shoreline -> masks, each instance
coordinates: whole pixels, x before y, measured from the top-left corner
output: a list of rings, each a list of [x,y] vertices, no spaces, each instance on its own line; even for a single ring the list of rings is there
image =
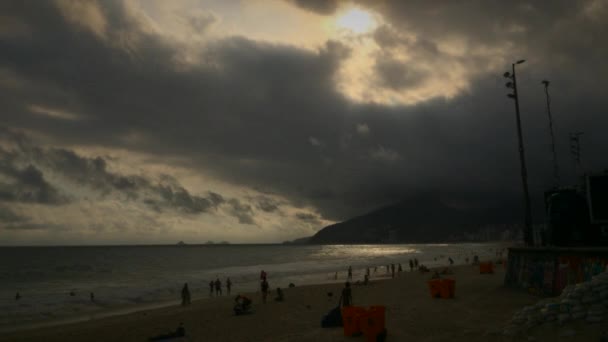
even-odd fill
[[[260,292],[243,292],[253,299],[254,315],[233,316],[232,305],[236,290],[229,296],[214,297],[194,300],[190,306],[171,305],[157,308],[138,310],[133,312],[51,326],[39,327],[5,333],[0,336],[0,341],[50,341],[81,340],[82,336],[91,341],[124,340],[141,340],[174,330],[180,322],[184,322],[189,340],[198,341],[212,340],[223,341],[299,341],[342,340],[342,329],[321,329],[320,322],[321,316],[336,305],[343,283],[342,279],[336,283],[297,286],[293,288],[283,288],[287,301],[279,303],[272,300],[275,292],[273,286],[266,304],[261,303]],[[490,330],[499,330],[501,322],[506,320],[513,313],[503,309],[508,308],[515,310],[537,299],[527,294],[506,289],[502,285],[504,274],[502,267],[497,267],[496,274],[488,276],[478,275],[478,269],[469,265],[452,266],[454,274],[446,276],[457,280],[456,298],[448,300],[430,298],[426,283],[432,273],[405,272],[393,279],[389,276],[373,277],[369,285],[352,285],[354,305],[385,305],[387,309],[387,328],[391,337],[407,336],[408,332],[401,327],[403,319],[408,319],[408,327],[420,331],[414,333],[419,339],[429,333],[426,329],[434,324],[436,315],[449,315],[455,310],[474,317],[474,326],[489,316],[498,316]],[[491,338],[484,329],[480,335],[465,333],[467,341]],[[493,304],[485,297],[493,293],[510,294]],[[471,296],[485,298],[481,300],[475,298],[468,304],[461,303],[462,299]],[[495,305],[491,313],[483,313],[486,304]],[[449,324],[459,324],[457,319]],[[328,293],[333,293],[333,297],[328,297]],[[121,335],[124,330],[128,335]]]
[[[72,314],[48,319],[38,320],[33,320],[25,323],[11,324],[0,326],[0,334],[11,334],[26,331],[49,328],[95,321],[120,316],[122,316],[155,310],[161,310],[181,307],[179,298],[173,299],[162,299],[145,303],[133,304],[127,304],[105,309],[100,309],[96,311],[85,312],[78,314]],[[337,271],[340,275],[338,279],[334,279],[332,275],[334,271],[315,274],[318,275],[324,274],[326,277],[320,277],[314,282],[303,281],[296,285],[301,288],[303,287],[333,285],[337,284],[342,285],[346,280],[345,276],[346,270]],[[253,296],[259,295],[259,291],[246,287],[242,292],[238,292],[233,289],[233,293],[230,297],[226,295],[220,297],[200,295],[193,299],[192,303],[202,303],[219,298],[234,298],[237,293]],[[384,265],[377,265],[378,271],[373,273],[373,266],[370,266],[371,272],[370,282],[384,281],[392,279],[390,274],[385,271]],[[441,270],[449,266],[447,265],[437,266],[436,263],[441,262],[446,262],[448,258],[442,257],[437,260],[431,262],[430,270]],[[450,267],[454,268],[472,266],[457,257],[455,263]],[[361,276],[359,281],[363,281],[363,275],[365,272],[365,268],[354,268],[353,273],[354,277]],[[409,272],[409,266],[404,263],[402,274],[417,273],[419,271]],[[283,289],[287,289],[287,284],[283,284]],[[304,277],[311,274],[305,274]],[[398,271],[394,272],[398,275]],[[270,290],[274,290],[273,286]]]

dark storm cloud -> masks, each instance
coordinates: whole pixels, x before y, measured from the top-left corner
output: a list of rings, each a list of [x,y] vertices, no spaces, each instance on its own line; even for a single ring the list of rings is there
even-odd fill
[[[4,206],[0,206],[0,224],[13,223],[22,222],[26,220],[25,218],[15,213],[10,209],[9,208]]]
[[[381,14],[388,23],[374,37],[387,54],[377,56],[380,79],[397,88],[416,86],[430,77],[448,77],[453,70],[463,69],[468,86],[451,99],[437,98],[412,105],[353,104],[335,89],[335,74],[350,51],[343,44],[331,41],[316,51],[254,41],[243,37],[229,37],[208,43],[200,52],[201,64],[195,66],[182,62],[182,47],[159,36],[122,3],[106,1],[98,3],[108,24],[96,31],[70,19],[53,2],[13,1],[0,3],[0,12],[20,20],[0,29],[0,75],[8,75],[0,80],[2,124],[39,133],[63,144],[117,147],[164,156],[181,156],[185,166],[202,169],[223,180],[288,197],[297,206],[313,205],[327,219],[343,219],[370,208],[421,192],[458,202],[516,210],[521,196],[512,101],[506,98],[502,70],[495,72],[492,65],[527,57],[528,61],[518,71],[526,150],[533,194],[541,193],[551,172],[541,79],[551,78],[560,155],[564,171],[568,170],[567,131],[585,130],[583,154],[588,167],[594,169],[606,166],[602,152],[608,145],[605,95],[608,48],[602,41],[606,33],[606,6],[589,9],[593,1],[524,2],[382,1],[360,2]],[[55,150],[47,162],[79,181],[78,169],[92,177],[87,183],[101,191],[111,191],[139,198],[157,211],[171,206],[187,212],[202,212],[225,201],[242,223],[253,223],[252,206],[221,197],[193,195],[178,186],[151,182],[147,178],[109,173],[102,159],[73,160],[69,151]],[[417,66],[397,63],[394,49],[405,49],[420,60],[442,68],[428,74],[418,74]],[[81,120],[67,120],[30,111],[32,105],[75,114]],[[327,14],[336,8],[335,3],[303,2],[307,9]],[[374,134],[364,138],[356,134],[356,126],[364,122]],[[459,43],[462,55],[445,50],[450,38]],[[311,137],[324,144],[322,149],[311,145]],[[259,205],[262,211],[273,210],[273,206]],[[144,196],[142,190],[155,196]]]
[[[0,201],[51,204],[61,204],[66,202],[67,200],[58,190],[46,181],[42,172],[37,168],[30,164],[21,167],[12,163],[12,161],[15,157],[11,152],[0,150],[0,175],[4,180],[0,180]]]
[[[124,195],[125,200],[137,200],[144,196],[143,202],[158,213],[168,208],[191,214],[203,213],[216,208],[227,201],[222,195],[209,191],[207,197],[193,195],[180,184],[177,179],[169,175],[163,175],[156,181],[137,175],[124,175],[108,170],[106,160],[101,157],[87,158],[67,149],[53,148],[46,149],[37,146],[22,135],[0,126],[0,142],[15,146],[13,150],[0,150],[0,174],[14,180],[13,183],[6,184],[0,183],[0,201],[34,202],[45,204],[64,203],[64,199],[58,195],[58,191],[44,179],[42,171],[31,164],[20,170],[14,165],[30,160],[49,172],[59,176],[77,185],[89,188],[103,196],[114,194]],[[231,208],[239,220],[245,220],[245,213],[251,213],[250,208],[238,202],[231,202]]]
[[[333,13],[338,7],[339,0],[288,0],[300,7],[307,10],[321,14],[328,15]]]
[[[321,222],[318,216],[313,214],[307,213],[296,213],[295,216],[297,219],[314,225],[319,225],[322,223]]]
[[[230,208],[230,213],[237,218],[241,224],[247,224],[254,225],[255,223],[253,216],[253,212],[251,206],[247,204],[242,203],[237,199],[232,199],[228,201]]]
[[[377,74],[383,86],[396,90],[417,85],[425,79],[425,72],[413,68],[413,63],[410,64],[399,61],[389,56],[384,56],[376,59],[375,68]]]

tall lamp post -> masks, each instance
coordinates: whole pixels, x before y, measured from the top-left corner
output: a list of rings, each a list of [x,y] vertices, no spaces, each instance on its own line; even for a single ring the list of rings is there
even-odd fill
[[[520,112],[519,107],[517,86],[516,79],[515,66],[524,63],[526,60],[519,60],[512,64],[512,73],[506,71],[503,76],[511,80],[506,83],[506,87],[512,89],[513,93],[506,94],[509,98],[514,99],[516,115],[516,119],[519,148],[519,152],[521,167],[521,173],[524,197],[525,214],[524,223],[524,240],[526,245],[529,246],[533,245],[533,239],[531,209],[530,201],[527,178],[527,170],[525,162],[525,158],[521,128]]]
[[[544,85],[546,97],[547,109],[548,117],[549,121],[549,125],[551,140],[552,153],[553,161],[553,165],[554,187],[558,189],[560,181],[559,170],[555,146],[555,140],[553,128],[553,124],[551,111],[550,106],[550,98],[549,94],[548,87],[550,83],[548,80],[543,80],[541,83]]]

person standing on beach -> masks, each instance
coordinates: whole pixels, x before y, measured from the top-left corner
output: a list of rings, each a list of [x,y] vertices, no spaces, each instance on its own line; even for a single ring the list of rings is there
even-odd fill
[[[15,296],[15,300],[18,301],[21,297],[20,293],[18,291]]]
[[[348,280],[352,280],[352,268],[350,265],[348,269],[348,274],[347,278]]]
[[[451,267],[454,263],[453,259],[450,257],[448,258],[450,265]]]
[[[260,280],[264,281],[265,280],[267,279],[267,273],[263,270],[261,270],[260,276]]]
[[[411,259],[409,260],[410,272],[413,272],[414,266],[414,261]]]
[[[210,294],[209,292],[210,297],[212,297],[214,292],[214,282],[212,279],[209,284]]]
[[[232,283],[229,277],[228,277],[226,281],[227,295],[230,295],[231,291],[231,287]]]
[[[398,263],[398,272],[401,273],[402,271],[402,267],[401,263]]]
[[[391,270],[392,278],[395,278],[395,264],[393,264],[395,263],[391,264]]]
[[[368,266],[366,269],[366,274],[369,279],[370,276],[370,269]]]
[[[266,299],[268,294],[269,285],[266,279],[264,279],[261,283],[261,287],[262,297],[263,303],[266,303]]]
[[[352,304],[352,294],[350,286],[350,283],[347,281],[343,290],[342,291],[341,296],[339,302],[339,304],[343,307],[351,306]]]
[[[222,295],[221,282],[218,277],[215,282],[215,284],[216,296],[220,296]]]
[[[190,292],[187,283],[185,283],[182,289],[181,294],[182,302],[182,306],[185,306],[190,304]]]
[[[95,301],[95,296],[93,292],[90,292],[90,301],[93,302]]]
[[[414,258],[414,266],[417,270],[419,265],[417,258]]]

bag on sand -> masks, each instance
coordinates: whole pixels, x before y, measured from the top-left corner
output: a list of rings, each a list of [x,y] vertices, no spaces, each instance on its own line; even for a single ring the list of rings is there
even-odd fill
[[[321,325],[323,328],[334,327],[338,327],[343,325],[342,323],[342,319],[340,307],[339,306],[331,310],[323,317],[321,321]]]

